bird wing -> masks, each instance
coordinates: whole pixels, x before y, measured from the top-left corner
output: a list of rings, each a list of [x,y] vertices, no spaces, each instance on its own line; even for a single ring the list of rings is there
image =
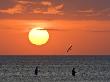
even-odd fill
[[[68,48],[67,52],[69,52],[70,49],[71,51],[72,45]]]

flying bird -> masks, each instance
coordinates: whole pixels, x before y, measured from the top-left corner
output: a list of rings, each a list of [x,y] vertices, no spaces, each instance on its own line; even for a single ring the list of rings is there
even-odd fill
[[[70,46],[67,50],[67,54],[71,49],[72,51],[72,45],[70,45]]]

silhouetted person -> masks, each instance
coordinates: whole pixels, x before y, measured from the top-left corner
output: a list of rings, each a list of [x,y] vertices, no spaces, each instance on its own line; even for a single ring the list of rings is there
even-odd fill
[[[74,67],[72,70],[72,75],[75,76],[76,72]]]
[[[38,67],[36,67],[35,71],[35,75],[38,75]]]

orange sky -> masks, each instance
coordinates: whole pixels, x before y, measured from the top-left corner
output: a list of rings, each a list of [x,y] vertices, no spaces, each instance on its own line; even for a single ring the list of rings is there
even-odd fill
[[[69,55],[67,54],[76,55],[105,55],[103,54],[109,55],[110,53],[110,0],[0,0],[0,55],[50,55]],[[36,27],[42,27],[46,29],[48,29],[50,36],[48,43],[42,46],[36,46],[31,44],[28,39],[28,34],[31,29]],[[68,53],[66,53],[67,48],[72,44],[73,45],[72,50]]]
[[[0,38],[1,36],[0,43],[0,55],[50,55],[48,54],[55,55],[68,55],[66,54],[85,55],[89,54],[91,55],[97,54],[95,55],[107,54],[107,56],[110,52],[110,43],[109,45],[110,39],[110,21],[96,21],[92,20],[86,21],[64,20],[55,20],[51,21],[39,20],[8,20],[4,19],[6,20],[0,20]],[[40,27],[38,26],[48,29],[58,29],[56,30],[48,30],[49,34],[50,34],[50,38],[48,43],[42,46],[36,46],[31,44],[28,39],[28,32],[29,32],[31,28]],[[68,53],[65,52],[71,43],[73,46],[72,51],[71,51]]]

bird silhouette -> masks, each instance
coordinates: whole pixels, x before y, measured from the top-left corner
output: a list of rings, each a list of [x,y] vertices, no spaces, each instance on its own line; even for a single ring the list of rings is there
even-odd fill
[[[72,51],[72,45],[70,45],[70,46],[67,50],[67,54],[71,49]]]

